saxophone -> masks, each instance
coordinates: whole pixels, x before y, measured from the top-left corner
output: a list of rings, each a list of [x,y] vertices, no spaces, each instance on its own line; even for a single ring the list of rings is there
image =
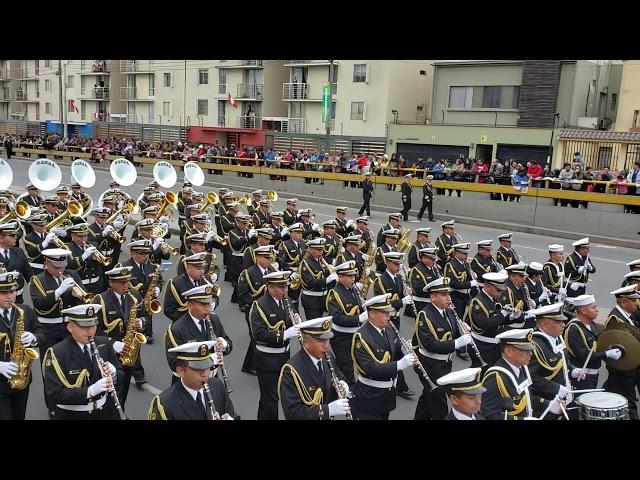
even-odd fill
[[[215,271],[217,261],[217,257],[216,254],[212,253],[211,254],[211,260],[207,274],[207,275],[211,276]]]
[[[366,298],[372,281],[371,271],[369,275],[365,275],[366,269],[371,267],[374,263],[375,259],[376,244],[372,241],[366,255],[368,255],[368,260],[364,262],[361,275],[358,282],[362,284],[362,288],[361,292],[363,297]]]
[[[161,305],[159,301],[155,298],[154,293],[156,287],[162,275],[158,272],[159,268],[158,266],[155,272],[149,275],[150,281],[144,297],[143,302],[145,309],[149,315],[156,314],[161,311]]]
[[[141,345],[147,343],[146,337],[141,333],[136,331],[136,324],[135,324],[138,302],[133,296],[129,294],[132,304],[129,314],[129,318],[127,324],[127,331],[122,341],[125,345],[125,349],[120,356],[120,360],[123,367],[132,367],[135,363],[138,357]]]
[[[9,379],[8,383],[10,387],[15,390],[23,390],[28,386],[31,376],[30,374],[31,362],[39,357],[38,352],[32,348],[27,348],[22,345],[21,337],[24,332],[24,311],[16,305],[12,304],[15,308],[18,316],[16,323],[16,328],[14,340],[14,344],[10,358],[10,361],[18,364],[18,371],[15,376]]]

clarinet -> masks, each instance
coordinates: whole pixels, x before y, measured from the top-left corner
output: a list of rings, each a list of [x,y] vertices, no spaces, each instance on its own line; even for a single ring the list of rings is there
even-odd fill
[[[203,382],[203,388],[206,396],[209,409],[209,412],[211,416],[210,420],[222,420],[219,414],[215,408],[214,402],[210,388],[207,382]]]
[[[331,375],[331,380],[334,387],[340,399],[346,398],[348,399],[353,397],[352,393],[345,394],[343,389],[338,378],[333,365],[330,359],[330,356],[327,351],[325,354],[325,359]],[[353,418],[350,409],[346,412],[345,416],[347,420],[353,420]]]
[[[205,318],[205,322],[209,331],[210,340],[215,342],[215,350],[216,354],[222,354],[222,349],[217,345],[215,333],[214,334],[212,323],[209,314]],[[231,388],[224,363],[219,367],[227,393],[231,393],[233,391]]]
[[[297,318],[295,312],[294,312],[289,299],[288,296],[284,296],[283,300],[286,308],[287,308],[290,317],[293,324],[295,325],[300,322],[296,322],[295,319]],[[298,338],[301,344],[302,344],[302,333],[298,331]]]
[[[451,311],[458,325],[459,331],[460,329],[461,334],[470,334],[471,330],[469,326],[461,320],[454,308],[450,305],[447,307],[449,311]],[[482,358],[473,337],[471,337],[471,342],[470,344],[478,358],[480,359],[481,365],[484,368],[487,364]]]
[[[417,319],[418,313],[417,309],[415,303],[412,297],[412,292],[406,283],[404,265],[402,264],[400,265],[401,275],[401,280],[403,295],[409,295],[410,299],[410,304],[412,308],[414,314]]]
[[[409,341],[400,336],[400,332],[393,322],[389,322],[389,326],[391,326],[399,340],[400,340],[402,353],[406,355],[413,352],[414,348]],[[429,377],[420,360],[416,366],[420,372],[423,378],[428,382],[432,389],[438,388],[436,386]]]
[[[95,358],[101,372],[103,379],[106,375],[110,375],[110,373],[105,373],[105,362],[101,357],[98,350],[97,346],[93,337],[90,340],[90,346],[93,354]],[[120,420],[128,420],[128,419],[122,408],[114,386],[112,386],[110,390],[107,391],[112,398],[115,406],[119,414]]]

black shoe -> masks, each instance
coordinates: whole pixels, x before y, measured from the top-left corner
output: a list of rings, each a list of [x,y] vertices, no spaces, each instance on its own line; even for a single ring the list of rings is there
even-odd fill
[[[412,399],[410,398],[414,396],[415,396],[415,392],[411,390],[406,390],[408,391],[397,391],[397,396],[399,396],[408,400]]]
[[[431,222],[435,222],[436,220],[432,218],[428,220]]]
[[[55,418],[55,412],[54,410],[50,410],[49,409],[48,414],[50,420],[54,420]]]
[[[257,374],[255,370],[253,369],[246,368],[242,368],[241,371],[248,374],[256,376]]]
[[[151,335],[147,335],[146,338],[147,338],[147,342],[148,344],[152,344],[154,343],[153,338],[153,336]]]

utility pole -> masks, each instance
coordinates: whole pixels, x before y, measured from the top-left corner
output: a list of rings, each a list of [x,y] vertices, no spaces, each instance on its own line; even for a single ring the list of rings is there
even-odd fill
[[[183,96],[183,116],[185,124],[184,124],[186,127],[186,94],[187,84],[186,86],[187,80],[187,60],[185,60],[184,63],[184,75]]]
[[[67,138],[68,130],[68,112],[67,114],[68,109],[63,109],[64,115],[64,117],[63,138]],[[63,74],[62,74],[64,89],[64,101],[65,105],[67,102],[66,87],[66,71],[67,63],[66,63],[62,66],[63,70]]]
[[[58,60],[58,67],[57,74],[59,78],[59,117],[61,129],[62,134],[63,123],[64,125],[63,108],[64,108],[63,101],[63,90],[62,71],[62,67],[61,60]]]
[[[332,85],[334,66],[334,60],[329,60],[330,63],[329,68],[328,83],[329,81],[329,107],[328,105],[329,110],[327,115],[326,128],[326,153],[329,153],[330,147],[331,116],[332,110]]]

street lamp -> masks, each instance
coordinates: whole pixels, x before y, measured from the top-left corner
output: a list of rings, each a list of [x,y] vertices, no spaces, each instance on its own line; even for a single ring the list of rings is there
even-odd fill
[[[549,171],[551,171],[551,164],[552,148],[553,138],[556,126],[556,120],[560,118],[560,113],[555,113],[553,117],[553,123],[550,141],[548,152],[547,165],[549,167]]]

